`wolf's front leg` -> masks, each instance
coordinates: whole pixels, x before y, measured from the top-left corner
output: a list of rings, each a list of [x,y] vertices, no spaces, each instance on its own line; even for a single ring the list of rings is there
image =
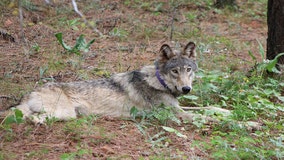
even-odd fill
[[[199,114],[189,112],[182,110],[183,111],[178,111],[177,114],[177,116],[181,118],[182,120],[187,121],[191,123],[195,122],[193,121],[199,119],[205,120],[208,124],[209,122],[213,122],[215,123],[220,121],[218,120],[208,116],[206,116]]]
[[[221,120],[207,116],[201,115],[202,114],[197,114],[185,111],[182,109],[184,108],[188,110],[209,110],[217,112],[222,113],[224,117],[231,115],[231,111],[229,110],[219,108],[215,107],[180,107],[179,112],[177,112],[177,116],[183,119],[184,120],[186,120],[191,123],[195,120],[198,119],[203,119],[207,122],[220,123],[221,121]],[[246,129],[251,131],[254,130],[261,130],[262,128],[262,124],[257,122],[250,121],[244,122],[238,121],[234,121],[232,122],[237,124],[242,128],[246,128]]]

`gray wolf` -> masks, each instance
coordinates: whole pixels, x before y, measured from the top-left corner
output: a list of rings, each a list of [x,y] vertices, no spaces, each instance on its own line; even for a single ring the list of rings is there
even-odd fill
[[[42,87],[37,89],[25,97],[21,103],[16,108],[22,111],[25,118],[29,118],[36,123],[44,123],[47,118],[54,117],[59,120],[66,120],[75,118],[81,115],[88,115],[93,114],[116,117],[130,117],[130,108],[135,107],[139,110],[150,110],[154,107],[158,107],[162,104],[172,107],[178,117],[190,122],[197,118],[201,118],[206,121],[217,122],[219,120],[185,111],[182,109],[189,109],[193,110],[200,109],[212,110],[230,115],[231,111],[215,107],[181,107],[176,97],[189,93],[192,89],[193,80],[198,67],[196,63],[195,43],[190,42],[179,49],[173,49],[167,44],[162,45],[159,51],[159,55],[153,66],[146,66],[139,70],[116,74],[107,79],[102,79],[90,81],[83,81],[67,83],[48,83]],[[247,128],[260,129],[260,125],[256,122],[239,123]]]
[[[67,120],[82,115],[96,114],[117,117],[130,117],[130,109],[135,106],[138,110],[149,110],[162,104],[173,107],[176,112],[180,115],[185,114],[180,106],[177,97],[184,94],[188,94],[192,89],[192,85],[195,73],[198,68],[196,62],[195,43],[189,42],[181,49],[177,50],[172,48],[167,44],[162,45],[159,51],[159,55],[153,66],[146,66],[139,70],[116,74],[107,79],[102,79],[90,81],[83,81],[67,83],[48,83],[42,87],[37,89],[26,96],[16,108],[22,111],[25,117],[29,117],[36,123],[43,123],[47,118],[54,117],[60,120]],[[190,119],[192,115],[188,114],[186,116]]]

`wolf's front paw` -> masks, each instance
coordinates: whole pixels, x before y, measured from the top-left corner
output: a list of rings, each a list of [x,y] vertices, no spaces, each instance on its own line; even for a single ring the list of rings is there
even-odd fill
[[[251,131],[262,130],[263,124],[257,122],[251,121],[246,121],[248,122],[244,122],[246,123],[244,124],[247,129],[247,130]]]

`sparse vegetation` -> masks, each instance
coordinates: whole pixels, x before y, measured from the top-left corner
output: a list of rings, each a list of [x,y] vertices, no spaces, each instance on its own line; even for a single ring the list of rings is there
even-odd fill
[[[50,81],[63,82],[109,77],[113,72],[123,72],[140,68],[140,66],[153,63],[158,47],[163,41],[168,41],[171,34],[174,41],[186,42],[190,40],[196,42],[197,47],[199,71],[191,94],[180,98],[181,103],[186,106],[213,106],[231,110],[232,114],[228,116],[214,112],[196,111],[202,114],[209,115],[221,120],[220,124],[207,124],[203,119],[196,119],[192,125],[178,119],[168,106],[158,107],[150,112],[138,111],[134,106],[130,113],[133,118],[129,119],[123,119],[107,117],[88,116],[66,122],[59,122],[55,119],[49,119],[47,125],[37,126],[23,120],[20,110],[12,110],[8,116],[1,113],[0,124],[0,159],[225,159],[284,159],[284,118],[284,92],[283,73],[279,72],[275,66],[276,60],[267,61],[265,57],[266,35],[267,31],[266,22],[266,0],[241,2],[243,1],[228,1],[232,6],[216,8],[213,0],[182,0],[166,2],[162,1],[151,2],[140,0],[105,1],[77,1],[78,5],[90,25],[94,26],[105,35],[100,38],[92,29],[88,28],[84,22],[73,10],[69,1],[53,1],[52,6],[38,0],[25,0],[23,4],[25,43],[16,43],[8,41],[1,37],[0,54],[0,108],[1,112],[18,103],[22,96],[26,94],[36,87]],[[18,23],[18,10],[17,1],[0,1],[0,8],[3,16],[0,20],[0,29],[4,29],[14,38],[20,37],[20,27]],[[252,121],[263,124],[262,130],[248,130],[237,122],[246,122]],[[271,72],[276,73],[270,77]]]

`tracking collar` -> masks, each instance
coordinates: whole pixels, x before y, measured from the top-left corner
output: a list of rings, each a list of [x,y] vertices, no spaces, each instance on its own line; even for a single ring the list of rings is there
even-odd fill
[[[158,80],[162,86],[165,86],[163,87],[167,89],[171,92],[170,88],[168,86],[162,78],[160,74],[159,67],[158,68],[158,63],[156,60],[155,65],[156,70],[155,74]]]
[[[165,88],[169,89],[169,88],[163,79],[161,78],[160,73],[158,67],[156,67],[156,73],[155,74],[161,85],[162,84]]]

